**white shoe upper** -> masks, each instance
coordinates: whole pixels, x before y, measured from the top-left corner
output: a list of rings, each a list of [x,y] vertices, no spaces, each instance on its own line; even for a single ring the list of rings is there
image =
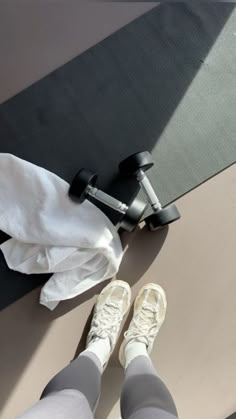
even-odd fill
[[[87,346],[94,340],[101,337],[102,339],[109,338],[110,346],[112,352],[116,344],[122,322],[125,315],[130,307],[131,297],[131,291],[128,283],[118,280],[114,280],[107,285],[102,291],[98,297],[94,310],[93,318],[91,323],[91,327],[87,339]]]
[[[167,303],[165,292],[158,284],[148,284],[142,288],[135,300],[133,317],[128,329],[124,335],[124,340],[121,346],[120,353],[120,361],[123,366],[125,363],[125,348],[128,343],[134,341],[140,342],[146,344],[148,355],[151,352],[155,338],[162,325],[165,318]]]

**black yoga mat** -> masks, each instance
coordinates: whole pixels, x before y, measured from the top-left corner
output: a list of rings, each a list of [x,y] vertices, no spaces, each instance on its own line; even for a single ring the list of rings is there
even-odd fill
[[[139,150],[151,150],[156,163],[149,176],[164,205],[176,199],[236,161],[234,113],[235,95],[235,55],[233,34],[235,30],[234,3],[206,3],[193,5],[182,3],[164,4],[149,12],[0,106],[0,151],[13,154],[46,168],[70,182],[78,168],[87,167],[100,173],[99,185],[122,199],[129,201],[138,191],[137,185],[116,183],[118,161]],[[48,279],[46,275],[23,275],[9,270],[0,254],[0,309],[8,305]]]

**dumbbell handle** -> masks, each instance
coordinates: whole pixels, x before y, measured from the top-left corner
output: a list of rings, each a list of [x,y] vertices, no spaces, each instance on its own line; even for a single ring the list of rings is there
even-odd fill
[[[162,209],[161,203],[160,202],[149,180],[144,171],[140,170],[139,170],[137,174],[137,179],[138,181],[141,185],[153,210],[155,212],[157,212]]]
[[[90,186],[89,184],[86,190],[86,194],[87,194],[106,205],[119,212],[123,214],[127,213],[128,207],[128,206],[115,198],[109,195],[95,187]]]

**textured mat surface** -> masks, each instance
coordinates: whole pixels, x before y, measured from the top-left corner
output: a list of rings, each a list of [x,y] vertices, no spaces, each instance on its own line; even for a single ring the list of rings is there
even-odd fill
[[[235,100],[235,15],[233,3],[202,3],[197,5],[173,4],[161,5],[120,30],[94,47],[0,106],[0,151],[11,153],[49,169],[69,181],[80,167],[88,167],[101,173],[100,184],[123,199],[128,199],[138,191],[136,185],[122,186],[118,183],[112,183],[116,175],[119,161],[133,152],[147,149],[152,151],[156,164],[149,175],[159,194],[162,204],[168,204],[236,161],[234,104]],[[1,254],[0,259],[0,308],[6,306],[46,280],[45,276],[24,276],[8,270]]]

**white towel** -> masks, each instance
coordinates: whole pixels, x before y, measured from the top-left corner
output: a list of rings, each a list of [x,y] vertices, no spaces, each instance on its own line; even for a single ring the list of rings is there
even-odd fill
[[[0,229],[12,237],[0,246],[9,268],[26,274],[37,273],[54,273],[41,290],[40,303],[53,310],[60,301],[74,297],[104,280],[112,277],[118,271],[123,253],[121,242],[115,227],[102,211],[87,200],[80,205],[71,201],[68,196],[68,183],[49,171],[9,154],[0,154]]]

